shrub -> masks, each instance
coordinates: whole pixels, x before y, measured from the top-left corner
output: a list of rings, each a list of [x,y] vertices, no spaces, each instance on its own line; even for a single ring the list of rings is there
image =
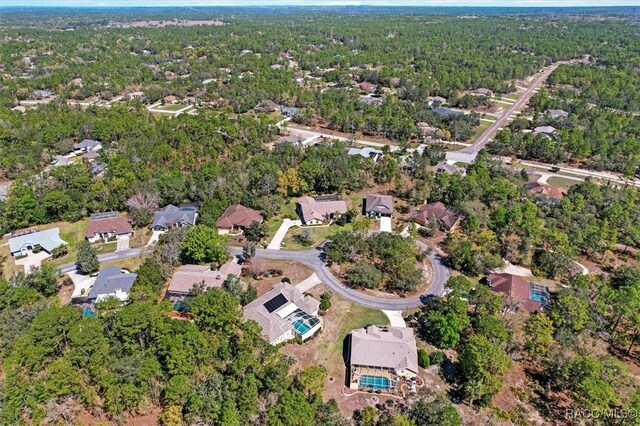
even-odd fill
[[[323,298],[322,300],[321,298],[320,306],[319,306],[322,311],[326,311],[327,310],[331,307],[331,302],[327,299]]]
[[[281,281],[284,283],[292,284],[291,283],[291,279],[287,277],[283,277]]]
[[[428,368],[430,365],[430,358],[428,353],[423,349],[419,349],[418,352],[418,363],[421,368]]]
[[[446,358],[445,354],[441,351],[438,351],[431,353],[429,357],[431,364],[436,365],[440,365],[444,362]]]

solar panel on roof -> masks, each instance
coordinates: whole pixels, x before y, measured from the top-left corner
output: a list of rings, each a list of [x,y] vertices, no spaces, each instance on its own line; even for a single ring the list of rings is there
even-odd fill
[[[90,215],[90,219],[93,220],[97,220],[102,219],[111,218],[119,216],[119,213],[116,211],[112,211],[110,212],[106,212],[94,213]]]
[[[286,297],[282,294],[278,294],[278,295],[274,297],[268,301],[263,305],[267,310],[270,314],[276,310],[287,303],[287,301]]]

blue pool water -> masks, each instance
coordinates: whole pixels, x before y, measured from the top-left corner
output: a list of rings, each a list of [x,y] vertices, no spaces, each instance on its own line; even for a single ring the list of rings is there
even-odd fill
[[[531,290],[530,294],[530,298],[541,303],[545,303],[548,299],[548,295],[543,291]]]
[[[310,326],[305,323],[304,321],[300,320],[293,322],[293,325],[294,328],[298,334],[303,335],[310,329]]]
[[[359,382],[361,388],[368,388],[376,390],[387,390],[390,386],[390,382],[388,378],[379,376],[374,376],[362,375]]]
[[[83,318],[92,317],[96,317],[96,315],[94,311],[89,307],[85,307],[82,311]]]

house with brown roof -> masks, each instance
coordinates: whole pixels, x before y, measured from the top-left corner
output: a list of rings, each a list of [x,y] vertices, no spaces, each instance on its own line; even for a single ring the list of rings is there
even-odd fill
[[[336,196],[322,197],[313,198],[309,196],[305,196],[300,198],[296,204],[296,210],[304,225],[312,225],[329,224],[341,215],[347,212],[347,207],[345,202]]]
[[[119,239],[133,236],[133,228],[130,219],[124,216],[120,216],[119,213],[114,211],[114,212],[95,213],[90,216],[85,236],[87,240],[93,243],[100,241],[107,241],[114,238]]]
[[[472,94],[478,96],[489,96],[489,97],[493,95],[493,91],[489,89],[485,88],[478,88],[473,91]]]
[[[245,229],[251,226],[255,222],[262,223],[264,219],[262,215],[259,211],[243,206],[239,204],[229,206],[216,222],[217,229],[220,234],[230,234],[240,233]]]
[[[276,345],[298,337],[303,340],[310,338],[322,328],[322,319],[318,317],[319,301],[308,295],[304,295],[292,285],[282,282],[266,293],[244,307],[244,319],[256,321],[261,328],[264,336],[271,344]]]
[[[487,281],[491,290],[494,292],[503,294],[505,301],[505,310],[510,311],[524,310],[529,313],[533,313],[541,310],[549,303],[550,297],[548,288],[539,284],[529,282],[523,277],[507,273],[496,273],[487,275]]]
[[[414,380],[419,371],[416,340],[412,328],[391,326],[385,327],[372,326],[352,331],[349,338],[348,353],[348,381],[350,389],[382,391],[398,390],[402,380]]]
[[[439,201],[434,203],[420,205],[422,206],[415,210],[412,216],[414,222],[425,226],[429,224],[430,222],[435,221],[443,228],[447,231],[453,231],[459,224],[462,218],[461,216]]]
[[[364,211],[366,216],[373,217],[391,217],[393,213],[393,201],[392,197],[388,195],[375,194],[371,194],[366,197],[364,205]]]
[[[241,276],[242,268],[236,257],[214,270],[208,265],[182,265],[175,271],[172,277],[166,293],[165,298],[174,303],[182,301],[187,297],[195,285],[202,285],[205,289],[214,288],[220,288],[224,282],[230,275]]]
[[[525,188],[535,194],[542,195],[552,199],[561,200],[566,195],[566,191],[561,189],[557,188],[545,183],[541,183],[537,181],[530,181],[525,184]]]
[[[172,95],[168,95],[163,98],[163,101],[166,103],[176,103],[178,99],[177,98],[176,96]]]

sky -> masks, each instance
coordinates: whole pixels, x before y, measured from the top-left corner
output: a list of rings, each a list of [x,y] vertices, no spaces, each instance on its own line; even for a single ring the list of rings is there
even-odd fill
[[[611,6],[640,6],[640,0],[504,0],[0,0],[0,6],[37,6],[60,7],[104,7],[167,6],[268,6],[277,5],[281,6],[312,5],[340,6],[344,5],[395,6],[475,6],[479,7],[490,6],[519,7],[563,7],[592,6],[596,7]]]

